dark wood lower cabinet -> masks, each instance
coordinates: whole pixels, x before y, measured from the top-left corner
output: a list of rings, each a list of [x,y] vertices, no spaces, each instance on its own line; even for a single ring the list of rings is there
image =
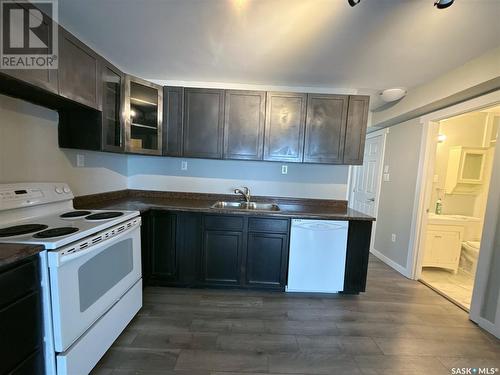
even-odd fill
[[[202,282],[207,285],[239,285],[241,272],[241,260],[243,248],[243,233],[231,231],[205,230],[204,232],[202,254]]]
[[[193,287],[225,287],[284,291],[287,283],[290,229],[290,219],[271,217],[253,217],[226,215],[213,215],[191,212],[173,212],[158,210],[152,210],[142,215],[142,245],[143,277],[145,285]],[[344,287],[344,293],[355,294],[365,291],[372,221],[350,221],[348,238]]]
[[[157,285],[195,287],[225,287],[262,288],[284,290],[286,282],[288,251],[288,219],[249,218],[240,216],[220,215],[207,215],[195,213],[153,210],[142,215],[142,225],[143,277],[146,285]]]
[[[288,234],[270,233],[249,233],[247,242],[246,263],[246,285],[255,287],[284,289],[286,282],[288,259]]]
[[[355,294],[365,291],[366,287],[367,274],[372,227],[372,221],[350,221],[349,223],[347,248],[345,273],[344,282],[344,293],[349,294]]]
[[[39,275],[38,269],[39,265],[38,257],[34,256],[14,264],[0,268],[0,351],[2,360],[0,362],[0,374],[28,374],[32,375],[43,374],[44,363],[42,353],[43,347],[42,316],[40,290]]]
[[[154,227],[153,245],[152,260],[151,277],[167,281],[175,281],[177,278],[177,258],[176,237],[177,215],[173,213],[160,211],[154,214],[152,219]]]

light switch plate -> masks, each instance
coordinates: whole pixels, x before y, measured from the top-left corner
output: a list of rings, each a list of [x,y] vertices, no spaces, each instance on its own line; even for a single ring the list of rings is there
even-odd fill
[[[385,173],[384,175],[383,173],[383,181],[386,182],[390,182],[390,175],[389,173]]]
[[[288,166],[286,165],[282,165],[281,168],[281,173],[285,175],[288,173]]]
[[[396,237],[397,239],[396,234],[392,234],[391,236],[391,240],[392,242],[396,242]]]
[[[183,160],[182,162],[181,160],[181,170],[188,170],[188,162]]]
[[[388,173],[389,171],[389,165],[385,165],[384,168],[384,173]]]

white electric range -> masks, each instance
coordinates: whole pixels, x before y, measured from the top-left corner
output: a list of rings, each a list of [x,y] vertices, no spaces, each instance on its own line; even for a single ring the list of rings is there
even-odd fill
[[[0,242],[44,245],[46,250],[40,253],[42,294],[43,300],[45,366],[47,375],[88,374],[142,306],[141,250],[140,231],[141,220],[138,211],[78,210],[73,209],[73,195],[68,185],[63,183],[18,183],[14,184],[0,184]]]

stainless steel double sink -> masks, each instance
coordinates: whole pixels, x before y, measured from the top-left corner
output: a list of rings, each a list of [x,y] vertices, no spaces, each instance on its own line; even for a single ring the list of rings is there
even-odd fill
[[[239,210],[263,211],[280,211],[279,205],[272,203],[248,202],[221,201],[219,201],[214,204],[211,207],[215,209]]]

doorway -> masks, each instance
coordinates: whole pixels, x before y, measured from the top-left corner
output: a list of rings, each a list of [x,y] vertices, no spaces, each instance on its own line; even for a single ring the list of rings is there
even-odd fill
[[[440,120],[433,124],[433,154],[428,165],[427,192],[425,206],[429,208],[423,212],[421,232],[418,250],[418,268],[417,273],[419,280],[469,312],[474,287],[491,176],[500,123],[500,106],[493,107],[472,111]]]

